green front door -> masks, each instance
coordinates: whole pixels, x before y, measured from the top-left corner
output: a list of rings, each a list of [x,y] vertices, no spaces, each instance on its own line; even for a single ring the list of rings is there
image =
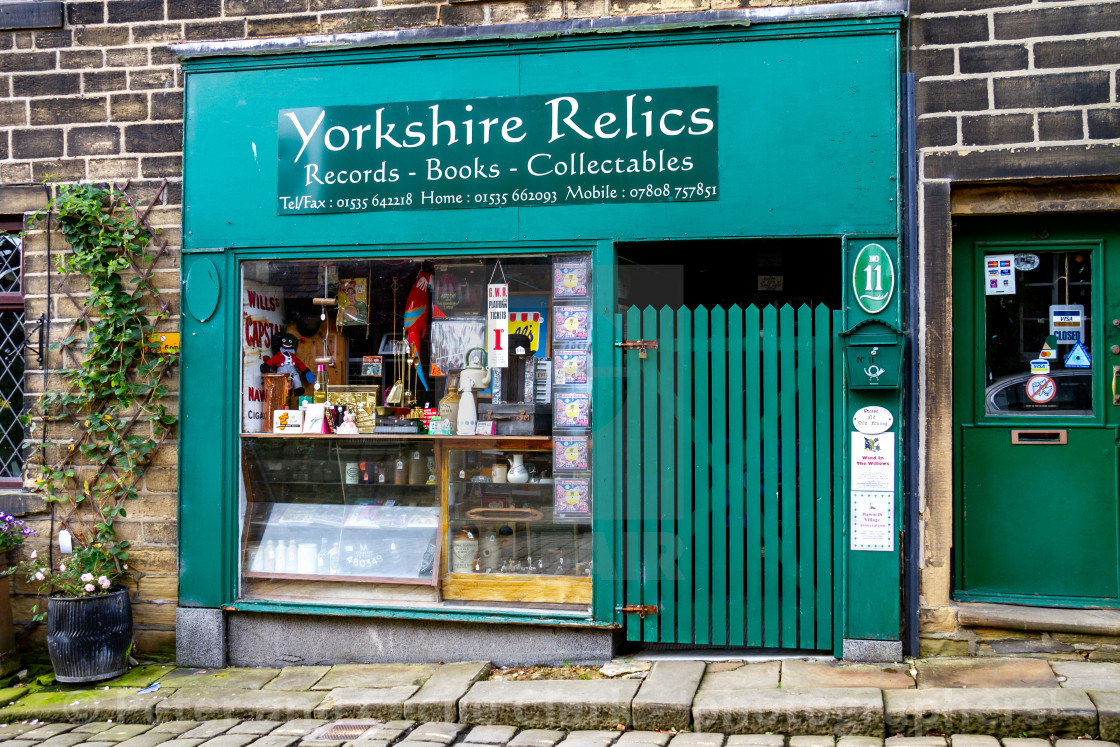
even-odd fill
[[[954,357],[957,599],[1058,606],[1120,606],[1120,524],[1117,475],[1120,408],[1116,398],[1120,364],[1120,296],[1120,229],[1096,219],[960,221],[954,240]]]

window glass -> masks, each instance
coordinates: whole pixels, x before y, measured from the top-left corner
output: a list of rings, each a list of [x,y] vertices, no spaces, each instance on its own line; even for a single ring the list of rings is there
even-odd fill
[[[1091,355],[1092,293],[1092,254],[1087,250],[986,253],[983,268],[985,295],[985,408],[988,415],[1091,415],[1093,411]]]
[[[336,259],[317,261],[251,261],[242,264],[241,333],[242,597],[413,606],[539,608],[585,612],[590,602],[591,551],[590,356],[590,262],[584,254],[459,259]]]

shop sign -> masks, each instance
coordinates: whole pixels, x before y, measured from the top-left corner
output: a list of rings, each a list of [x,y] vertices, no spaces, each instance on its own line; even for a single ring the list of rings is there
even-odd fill
[[[895,279],[893,263],[888,252],[881,245],[872,243],[863,247],[858,254],[854,263],[853,274],[853,288],[856,299],[860,307],[869,314],[878,314],[886,308],[893,294]]]
[[[278,114],[278,214],[295,214],[656,202],[719,201],[717,87],[709,86],[359,105],[281,109]]]

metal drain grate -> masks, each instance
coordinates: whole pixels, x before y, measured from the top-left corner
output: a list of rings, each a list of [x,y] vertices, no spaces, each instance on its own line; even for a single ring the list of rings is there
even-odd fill
[[[373,721],[369,722],[357,722],[332,725],[324,732],[316,737],[320,740],[351,740],[355,739],[371,729],[380,725],[380,722]]]

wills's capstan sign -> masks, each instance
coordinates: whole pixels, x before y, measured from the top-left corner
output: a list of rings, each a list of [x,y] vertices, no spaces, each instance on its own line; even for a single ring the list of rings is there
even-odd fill
[[[719,199],[717,88],[713,87],[678,88],[287,109],[279,110],[278,213],[289,214],[453,208],[522,207],[602,203],[707,201]]]

